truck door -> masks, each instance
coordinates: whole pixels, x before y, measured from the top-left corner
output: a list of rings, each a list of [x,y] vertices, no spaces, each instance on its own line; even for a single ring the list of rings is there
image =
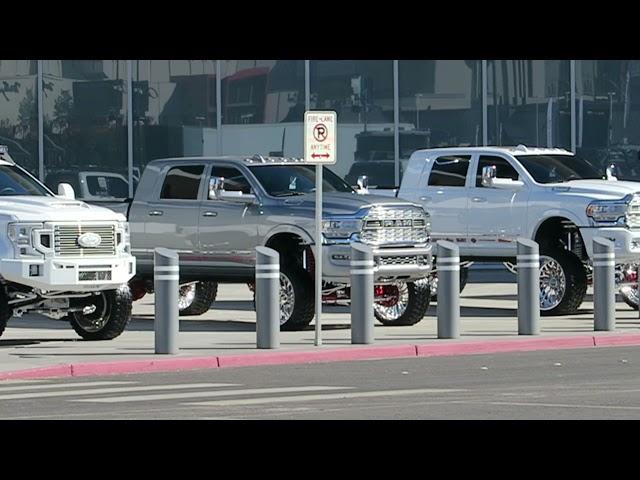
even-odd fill
[[[139,217],[132,221],[144,223],[144,232],[132,233],[132,246],[142,245],[146,248],[133,249],[133,254],[137,256],[138,271],[152,272],[153,262],[153,252],[155,247],[163,247],[175,250],[180,254],[180,266],[181,274],[187,273],[192,267],[198,263],[198,225],[200,205],[199,192],[204,189],[204,164],[170,166],[166,172],[161,188],[154,193],[153,198],[145,202],[136,202],[135,209]]]
[[[478,161],[474,163],[475,176],[473,185],[469,190],[469,217],[468,226],[469,240],[474,246],[474,251],[486,256],[501,256],[515,254],[516,248],[515,239],[523,233],[521,227],[524,223],[526,216],[526,205],[528,193],[526,186],[519,189],[506,189],[490,188],[482,186],[482,167],[496,165],[496,177],[520,180],[519,175],[516,169],[507,158],[494,155],[479,155]]]
[[[199,227],[200,233],[199,241],[204,263],[209,267],[219,271],[219,277],[244,277],[251,278],[254,272],[255,256],[254,250],[257,245],[257,233],[260,206],[234,202],[226,200],[208,198],[208,191],[205,199],[202,203],[200,209]],[[245,176],[236,166],[217,164],[212,166],[208,177],[224,177],[224,191],[241,191],[247,194],[254,192],[250,183]]]
[[[421,181],[421,188],[426,188],[424,195],[419,197],[419,201],[431,215],[432,236],[435,241],[445,239],[455,242],[459,247],[462,255],[467,243],[467,236],[468,206],[466,184],[471,155],[448,155],[438,157],[431,161],[431,168],[424,171]]]

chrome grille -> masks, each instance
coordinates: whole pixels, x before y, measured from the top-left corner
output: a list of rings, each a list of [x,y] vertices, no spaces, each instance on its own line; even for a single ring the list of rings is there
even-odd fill
[[[108,256],[115,256],[116,252],[116,240],[115,225],[111,224],[90,225],[84,224],[60,224],[54,226],[54,249],[55,255],[63,257],[68,256],[85,257]],[[78,242],[78,236],[88,232],[92,232],[100,235],[101,239],[100,245],[96,247],[81,247]]]
[[[640,195],[635,194],[630,202],[627,207],[626,220],[628,226],[632,228],[640,227]]]
[[[428,241],[427,217],[425,213],[422,209],[414,207],[395,208],[383,207],[373,207],[364,219],[363,229],[361,235],[361,240],[366,243],[377,245],[394,244],[409,244],[424,243]]]
[[[414,256],[396,256],[380,257],[378,260],[379,265],[417,265],[415,264],[422,265],[427,263],[425,257],[421,255],[417,256],[413,255]]]

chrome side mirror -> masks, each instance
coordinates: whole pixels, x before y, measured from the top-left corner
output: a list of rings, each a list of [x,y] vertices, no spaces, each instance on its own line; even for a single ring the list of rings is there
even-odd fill
[[[493,187],[493,181],[496,177],[497,169],[495,165],[491,165],[483,167],[482,172],[482,185],[485,187]]]
[[[66,183],[60,183],[58,186],[58,196],[69,200],[74,200],[75,198],[75,193],[73,188],[70,184]]]
[[[364,194],[370,193],[369,192],[368,187],[369,183],[368,176],[364,175],[362,175],[358,177],[357,182],[358,192]]]
[[[614,181],[617,180],[617,168],[615,164],[610,164],[606,169],[606,179]]]
[[[219,177],[211,176],[209,183],[208,194],[208,198],[214,200],[220,198],[220,194],[224,189],[224,177]]]

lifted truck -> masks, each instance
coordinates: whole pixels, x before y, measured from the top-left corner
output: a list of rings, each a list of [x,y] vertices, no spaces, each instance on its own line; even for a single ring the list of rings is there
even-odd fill
[[[312,321],[314,314],[314,212],[315,168],[296,158],[227,156],[161,159],[150,162],[144,171],[134,198],[128,208],[133,251],[138,261],[138,274],[131,284],[135,299],[153,290],[153,248],[160,246],[177,250],[180,256],[180,283],[185,286],[198,282],[192,296],[199,313],[206,311],[215,297],[214,287],[219,282],[253,284],[255,277],[255,246],[266,246],[279,251],[281,258],[281,329],[286,330],[302,330]],[[422,320],[429,304],[429,286],[426,280],[431,267],[431,253],[429,216],[419,205],[399,199],[360,195],[325,167],[323,217],[323,298],[325,302],[348,302],[349,296],[351,242],[362,242],[373,247],[375,266],[375,315],[381,323],[391,325],[412,325]]]
[[[4,330],[9,319],[27,313],[40,313],[56,319],[65,318],[82,338],[89,340],[102,340],[114,338],[121,334],[130,320],[132,301],[127,283],[135,274],[136,263],[130,252],[128,224],[125,217],[108,209],[89,205],[74,199],[73,190],[69,184],[60,184],[58,197],[25,170],[13,162],[5,146],[0,146],[0,335]]]
[[[534,239],[540,246],[540,308],[543,315],[571,314],[577,311],[585,296],[591,270],[593,237],[599,236],[611,239],[615,244],[616,261],[621,264],[637,262],[640,257],[640,183],[615,180],[609,168],[603,173],[587,161],[565,150],[552,148],[529,148],[520,144],[516,147],[486,147],[446,148],[419,150],[412,154],[398,193],[398,197],[421,203],[432,214],[433,238],[453,241],[459,246],[461,260],[476,262],[505,262],[514,271],[517,237]],[[618,269],[617,281],[624,281],[625,274]]]

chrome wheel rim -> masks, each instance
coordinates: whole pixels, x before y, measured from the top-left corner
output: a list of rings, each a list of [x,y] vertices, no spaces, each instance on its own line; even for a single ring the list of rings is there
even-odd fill
[[[90,302],[90,304],[96,306],[95,311],[89,314],[85,314],[79,311],[76,317],[77,323],[81,326],[83,330],[90,333],[97,332],[103,329],[108,320],[107,309],[107,301],[104,293],[99,294],[101,295],[96,296],[94,301]]]
[[[558,261],[548,256],[540,256],[540,309],[544,311],[550,310],[558,306],[563,299],[566,291],[566,278],[562,267]]]
[[[393,305],[385,306],[381,300],[374,301],[374,310],[380,319],[387,321],[394,321],[401,317],[407,310],[409,303],[409,290],[408,285],[404,282],[396,282],[392,284],[397,288],[397,296]]]
[[[282,325],[290,319],[293,313],[295,305],[295,295],[293,285],[289,278],[281,272],[280,274],[280,325]]]
[[[620,287],[620,291],[621,295],[625,296],[628,300],[636,306],[638,306],[639,299],[638,296],[638,289],[637,287],[629,286],[625,286],[621,288]]]
[[[196,283],[189,283],[191,284],[184,285],[180,287],[179,291],[178,306],[181,311],[189,307],[193,302],[195,298],[196,288]]]

